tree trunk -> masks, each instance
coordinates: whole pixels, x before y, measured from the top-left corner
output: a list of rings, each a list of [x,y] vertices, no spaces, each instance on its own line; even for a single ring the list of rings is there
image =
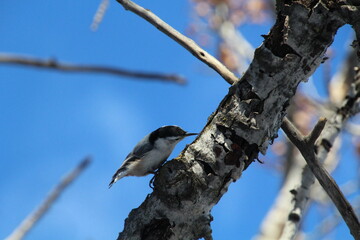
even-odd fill
[[[190,145],[186,147],[179,157],[165,164],[156,176],[154,182],[154,190],[137,209],[132,210],[125,222],[124,230],[119,235],[118,239],[212,239],[210,224],[212,220],[211,209],[226,192],[230,183],[239,179],[243,172],[258,156],[259,152],[265,154],[267,147],[276,137],[290,100],[293,96],[299,83],[306,80],[322,62],[324,54],[332,42],[339,27],[347,23],[355,23],[360,15],[357,8],[351,8],[345,4],[341,6],[334,2],[300,1],[295,3],[291,1],[282,2],[277,1],[277,20],[270,33],[266,36],[263,44],[256,49],[254,58],[249,68],[241,79],[231,87],[215,112],[209,117],[208,122],[196,140]]]

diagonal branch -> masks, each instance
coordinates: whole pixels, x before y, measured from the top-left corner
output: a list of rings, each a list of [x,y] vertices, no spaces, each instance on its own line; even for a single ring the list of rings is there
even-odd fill
[[[105,74],[109,74],[124,77],[128,77],[145,80],[158,80],[168,82],[173,82],[179,84],[185,84],[186,80],[182,77],[178,75],[170,74],[153,73],[149,72],[133,71],[117,68],[103,66],[93,65],[81,65],[58,62],[56,60],[52,59],[45,60],[36,58],[22,56],[18,56],[5,54],[0,54],[0,64],[8,64],[29,66],[41,68],[55,69],[56,70],[71,72],[97,73]]]
[[[154,190],[139,207],[131,211],[125,222],[124,230],[119,234],[118,239],[158,239],[162,238],[173,239],[212,239],[210,224],[212,220],[211,210],[227,191],[230,184],[240,178],[243,172],[258,156],[259,152],[265,154],[269,143],[276,137],[287,107],[300,82],[306,80],[321,63],[325,51],[332,42],[337,31],[345,22],[321,0],[315,5],[307,6],[308,1],[290,1],[285,4],[278,4],[278,19],[260,47],[256,49],[253,60],[241,81],[237,81],[230,89],[213,114],[209,117],[206,125],[194,142],[186,147],[176,160],[167,162],[155,177],[154,182]],[[354,12],[358,12],[355,7]]]
[[[90,164],[91,160],[88,156],[80,162],[78,166],[63,178],[60,182],[50,193],[43,203],[32,213],[27,216],[23,221],[11,234],[11,235],[6,238],[6,240],[21,240],[41,218],[49,209],[59,197],[63,192],[86,168]]]
[[[191,53],[197,58],[212,68],[222,76],[228,83],[232,84],[238,81],[238,77],[235,76],[230,70],[214,57],[208,53],[194,42],[193,40],[185,36],[173,28],[149,10],[145,9],[142,7],[129,0],[116,0],[127,10],[129,10],[141,17],[153,25],[159,30],[174,40],[186,49]]]
[[[360,239],[360,224],[358,219],[352,207],[343,194],[333,178],[329,174],[326,170],[318,161],[315,154],[314,149],[314,143],[317,138],[325,127],[326,119],[321,118],[312,132],[309,136],[304,137],[289,120],[285,118],[282,125],[282,128],[288,137],[300,151],[307,163],[312,172],[318,180],[323,188],[327,193],[335,205],[345,221],[350,230],[351,234],[353,235],[354,239]]]

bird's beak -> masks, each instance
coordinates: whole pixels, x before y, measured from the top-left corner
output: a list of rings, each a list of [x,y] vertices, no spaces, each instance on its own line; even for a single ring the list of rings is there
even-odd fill
[[[189,136],[198,135],[198,133],[187,133],[184,135],[185,137]]]

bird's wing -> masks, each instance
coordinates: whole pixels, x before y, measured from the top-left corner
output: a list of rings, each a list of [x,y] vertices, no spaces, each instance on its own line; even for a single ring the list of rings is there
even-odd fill
[[[126,159],[127,159],[132,156],[137,156],[135,157],[141,158],[152,149],[153,149],[153,145],[150,143],[146,143],[148,144],[137,144],[131,153],[128,155]]]

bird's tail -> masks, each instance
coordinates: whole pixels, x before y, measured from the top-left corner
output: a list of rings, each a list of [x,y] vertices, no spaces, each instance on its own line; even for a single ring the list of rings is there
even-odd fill
[[[115,183],[122,178],[126,176],[126,172],[127,168],[121,168],[123,167],[119,168],[115,174],[114,174],[110,183],[109,184],[109,188],[111,188],[114,183]]]

